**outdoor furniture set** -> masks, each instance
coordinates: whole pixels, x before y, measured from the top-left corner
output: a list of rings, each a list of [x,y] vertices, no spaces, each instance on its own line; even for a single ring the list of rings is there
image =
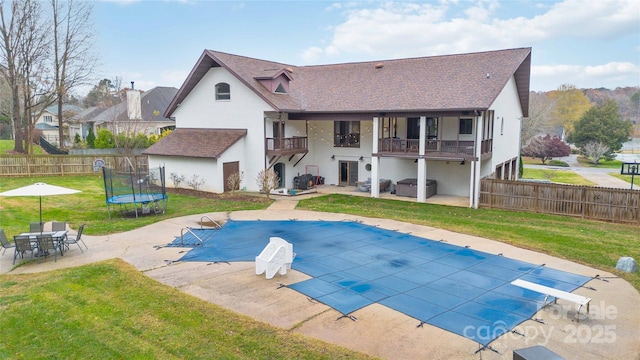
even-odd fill
[[[67,229],[66,222],[52,222],[51,231],[44,231],[44,227],[42,223],[31,223],[29,232],[22,233],[14,236],[14,242],[10,243],[4,231],[0,228],[0,243],[3,249],[3,256],[7,248],[14,248],[14,252],[13,265],[19,255],[22,259],[28,251],[30,254],[30,263],[35,255],[39,263],[41,258],[45,258],[53,252],[55,262],[57,259],[58,252],[63,257],[64,251],[69,250],[69,245],[76,244],[83,253],[81,243],[88,248],[82,239],[82,233],[85,225],[83,223],[79,228],[77,234],[69,236]]]

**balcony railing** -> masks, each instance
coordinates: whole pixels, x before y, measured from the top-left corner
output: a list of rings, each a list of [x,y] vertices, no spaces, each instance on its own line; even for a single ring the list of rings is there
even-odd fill
[[[475,141],[443,140],[439,140],[431,139],[426,141],[425,156],[450,157],[473,156]],[[378,152],[381,154],[400,156],[415,155],[419,154],[419,139],[388,138],[378,139]],[[483,154],[491,152],[492,140],[484,140],[481,145],[481,149]]]
[[[266,138],[265,147],[266,145],[266,155],[287,155],[299,153],[304,153],[308,152],[308,137],[292,137],[290,138]]]

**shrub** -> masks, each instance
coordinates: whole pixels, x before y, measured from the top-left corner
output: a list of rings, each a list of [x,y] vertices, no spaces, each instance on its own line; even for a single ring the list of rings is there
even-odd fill
[[[183,175],[178,175],[177,173],[173,172],[170,174],[170,178],[173,183],[175,188],[179,188],[181,184],[185,179],[185,176]]]
[[[95,148],[95,143],[96,137],[94,133],[92,128],[89,128],[87,138],[86,136],[86,141],[90,149],[91,148]]]
[[[266,169],[260,171],[257,176],[256,180],[261,192],[265,193],[268,199],[270,199],[270,195],[271,191],[277,187],[279,180],[279,178],[273,169]]]
[[[549,161],[548,165],[551,166],[565,167],[569,167],[569,164],[563,161],[559,160],[552,160],[550,161]]]
[[[98,135],[94,142],[94,147],[98,149],[108,149],[115,148],[115,140],[113,135],[112,132],[107,129],[103,129],[98,130]]]
[[[245,172],[238,172],[233,174],[228,178],[227,183],[232,192],[234,192],[240,189],[240,186],[243,179],[244,173]]]
[[[200,190],[201,186],[206,182],[206,179],[202,178],[202,179],[196,174],[195,174],[187,181],[187,185],[194,189],[195,190]]]

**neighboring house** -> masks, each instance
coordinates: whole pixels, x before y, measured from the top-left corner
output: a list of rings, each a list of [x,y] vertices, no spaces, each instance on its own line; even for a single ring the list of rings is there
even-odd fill
[[[69,136],[71,141],[73,142],[76,135],[79,135],[82,140],[85,140],[89,132],[89,130],[94,124],[90,121],[98,115],[105,110],[105,108],[94,106],[83,110],[77,114],[72,118],[68,120],[69,126]]]
[[[172,87],[156,87],[141,93],[137,91],[128,90],[128,95],[132,92],[135,96],[129,96],[127,100],[105,109],[94,116],[85,118],[80,121],[86,125],[82,129],[92,127],[96,136],[100,128],[105,128],[116,134],[124,133],[133,134],[143,133],[148,136],[154,134],[158,135],[163,131],[175,128],[175,121],[169,117],[165,117],[164,114],[171,101],[179,90]],[[138,113],[135,116],[131,113]],[[86,136],[83,129],[84,138]],[[135,104],[131,104],[132,100]],[[136,111],[132,109],[139,109]]]
[[[34,127],[42,132],[42,136],[50,143],[59,144],[59,132],[58,109],[58,105],[53,105],[46,108],[35,121]],[[62,109],[64,118],[63,124],[78,113],[83,110],[79,107],[74,105],[64,104]],[[63,129],[64,137],[68,136],[68,130]]]
[[[307,173],[323,177],[326,184],[353,185],[370,179],[372,197],[379,197],[382,178],[395,182],[409,178],[417,179],[416,200],[424,203],[427,196],[426,186],[436,180],[438,194],[468,196],[471,208],[478,205],[481,178],[491,176],[508,179],[516,178],[519,149],[520,122],[528,113],[531,54],[530,47],[466,54],[315,66],[295,66],[208,50],[204,51],[164,115],[176,119],[176,130],[145,151],[151,167],[164,163],[167,174],[183,175],[188,179],[195,175],[206,180],[200,189],[216,192],[228,190],[227,178],[237,171],[244,172],[243,187],[250,191],[258,191],[257,174],[265,168],[273,168],[281,178],[280,187],[293,188],[295,177]]]

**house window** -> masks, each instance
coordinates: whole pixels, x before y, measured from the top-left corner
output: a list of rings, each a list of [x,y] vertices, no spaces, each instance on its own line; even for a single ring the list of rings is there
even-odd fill
[[[359,139],[360,137],[360,121],[334,121],[334,147],[360,147]]]
[[[226,83],[219,83],[215,85],[215,92],[216,100],[230,100],[230,85]]]
[[[53,121],[53,119],[51,115],[45,115],[44,117],[43,115],[44,122],[47,123],[52,123]]]
[[[407,139],[419,139],[420,133],[420,118],[407,118]],[[438,135],[438,118],[428,117],[426,119],[426,138],[429,140],[437,139]]]
[[[472,129],[473,119],[469,118],[461,118],[459,121],[459,134],[473,134]]]

